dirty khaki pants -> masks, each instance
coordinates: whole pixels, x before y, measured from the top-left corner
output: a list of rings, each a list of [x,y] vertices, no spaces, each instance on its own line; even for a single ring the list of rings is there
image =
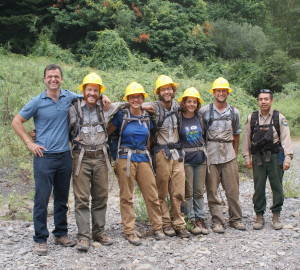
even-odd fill
[[[238,160],[234,159],[228,162],[220,164],[210,164],[210,173],[207,172],[206,181],[208,204],[209,208],[212,218],[212,224],[220,224],[224,225],[223,207],[221,199],[218,194],[218,190],[220,183],[225,191],[229,209],[229,223],[233,223],[236,221],[240,221],[242,217],[242,213],[239,201],[239,178],[237,161]]]
[[[108,171],[105,156],[101,154],[95,158],[83,156],[78,177],[75,173],[78,162],[79,153],[74,153],[73,168],[73,188],[75,200],[75,216],[78,229],[77,239],[90,238],[90,197],[91,195],[91,205],[92,227],[92,235],[95,236],[99,235],[103,232],[106,220],[106,215],[108,195]]]
[[[155,181],[155,178],[151,166],[149,162],[130,162],[130,175],[127,179],[126,172],[126,167],[127,159],[119,159],[118,162],[115,162],[115,173],[118,179],[120,191],[120,209],[123,227],[124,234],[135,234],[135,215],[133,205],[133,196],[135,180],[136,180],[145,202],[149,219],[153,230],[161,230],[162,226],[162,218],[161,213]]]
[[[161,209],[163,221],[163,227],[168,227],[172,225],[175,230],[179,230],[180,228],[185,227],[184,215],[181,211],[181,205],[184,201],[185,187],[185,181],[184,162],[180,162],[172,159],[168,160],[165,158],[163,149],[156,154],[156,185],[157,185],[159,201]],[[173,220],[171,221],[169,210],[166,199],[169,192],[171,206],[172,216]]]

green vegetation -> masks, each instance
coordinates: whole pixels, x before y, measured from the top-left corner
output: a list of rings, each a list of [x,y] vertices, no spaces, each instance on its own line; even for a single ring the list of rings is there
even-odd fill
[[[230,95],[229,102],[240,110],[242,128],[248,114],[257,108],[256,95],[260,88],[269,88],[276,93],[274,107],[286,116],[293,136],[299,136],[300,129],[299,104],[300,92],[299,88],[300,80],[299,48],[300,40],[299,30],[300,4],[299,0],[147,0],[50,0],[7,0],[0,3],[0,84],[1,91],[0,102],[0,131],[2,135],[0,142],[0,160],[2,167],[15,168],[9,177],[25,173],[27,178],[32,182],[31,154],[10,127],[12,118],[26,103],[31,97],[35,96],[45,88],[42,79],[44,67],[52,62],[62,66],[64,73],[63,88],[78,92],[77,88],[86,74],[93,71],[100,74],[107,89],[106,95],[113,101],[120,101],[128,84],[133,81],[141,83],[149,94],[148,100],[155,100],[153,92],[156,78],[161,74],[168,75],[181,86],[176,93],[177,99],[186,87],[195,86],[200,92],[205,104],[212,102],[213,98],[208,92],[213,80],[220,76],[228,79],[234,91]],[[25,126],[28,131],[34,127],[31,119]],[[238,160],[242,170],[243,158],[239,155]]]

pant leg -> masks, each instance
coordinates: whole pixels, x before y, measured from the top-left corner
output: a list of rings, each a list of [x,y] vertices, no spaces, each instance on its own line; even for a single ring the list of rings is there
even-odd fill
[[[261,166],[257,165],[257,160],[255,156],[252,156],[252,160],[254,185],[254,191],[253,198],[254,210],[256,214],[261,214],[263,215],[266,209],[266,197],[265,193],[267,176],[267,166],[263,159],[262,164]]]
[[[133,198],[134,184],[136,172],[136,167],[134,162],[130,162],[130,175],[127,179],[126,172],[126,159],[119,159],[118,162],[115,162],[115,172],[118,179],[119,186],[120,190],[120,209],[123,227],[124,234],[133,234],[135,231],[135,215],[133,205]]]
[[[145,202],[149,219],[153,230],[160,230],[162,227],[162,217],[160,207],[155,179],[151,166],[149,162],[137,162],[137,170],[136,179],[137,181]]]
[[[108,170],[105,158],[103,154],[93,160],[93,172],[91,184],[91,195],[92,199],[91,203],[92,221],[92,233],[94,237],[100,234],[104,231],[106,220],[107,203],[108,197]]]
[[[221,179],[220,170],[219,172],[221,164],[210,164],[210,173],[207,172],[206,178],[207,196],[209,209],[212,217],[212,224],[216,224],[218,223],[224,225],[223,206],[222,202],[219,196],[218,195],[218,189]]]
[[[161,210],[163,223],[163,227],[166,227],[171,226],[171,221],[170,217],[169,210],[166,200],[168,194],[169,186],[172,170],[171,164],[171,160],[167,160],[164,156],[163,150],[162,150],[157,153],[156,154],[156,184],[158,192],[158,196]]]
[[[47,209],[51,192],[52,192],[52,188],[55,172],[52,168],[52,163],[48,156],[44,156],[42,157],[34,157],[33,168],[34,166],[35,189],[34,202],[33,213],[34,229],[34,233],[33,240],[36,242],[46,242],[49,236],[49,232],[47,228],[47,213],[48,215]]]
[[[54,222],[55,228],[52,233],[57,237],[61,237],[62,236],[67,235],[68,231],[67,217],[68,205],[67,207],[69,192],[70,184],[72,168],[72,161],[70,151],[67,151],[62,154],[57,156],[56,163],[57,167],[55,175],[53,187],[54,205]]]
[[[195,219],[195,215],[193,207],[193,192],[194,184],[193,186],[194,172],[194,167],[188,164],[185,164],[184,169],[185,167],[185,194],[186,206],[185,213],[189,219]]]
[[[239,183],[238,166],[237,161],[238,160],[234,159],[226,163],[222,164],[221,169],[222,167],[221,176],[221,182],[225,192],[228,203],[229,211],[229,222],[232,223],[236,221],[240,221],[242,218],[242,213],[240,204],[239,199]]]
[[[201,164],[193,167],[194,172],[193,187],[193,206],[194,216],[197,218],[205,218],[204,203],[205,182],[206,174],[206,164]]]
[[[177,160],[171,160],[172,169],[171,178],[169,185],[169,191],[171,203],[171,209],[173,218],[173,222],[172,223],[175,230],[177,230],[183,227],[185,227],[186,224],[184,219],[184,215],[181,211],[181,206],[184,201],[185,184],[185,180],[184,163]]]
[[[77,237],[79,239],[85,238],[90,240],[90,195],[92,172],[92,165],[89,157],[83,157],[80,167],[78,176],[74,175],[78,165],[78,160],[79,154],[74,153],[73,166],[73,189],[75,201],[75,214],[76,222],[78,230]]]
[[[278,156],[279,155],[276,154],[272,155],[270,163],[268,167],[268,176],[273,195],[273,204],[270,209],[274,213],[279,213],[281,212],[284,200],[284,194],[282,182],[283,178],[283,171],[281,166],[279,166],[278,161]]]

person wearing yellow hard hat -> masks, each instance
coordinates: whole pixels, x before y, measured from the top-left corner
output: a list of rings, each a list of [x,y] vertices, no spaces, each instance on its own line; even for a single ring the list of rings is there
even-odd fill
[[[200,109],[206,128],[206,135],[208,159],[210,160],[210,173],[207,173],[207,190],[208,204],[212,218],[212,230],[216,233],[225,233],[225,223],[223,213],[223,206],[222,201],[219,197],[218,192],[218,188],[221,183],[225,191],[228,203],[229,211],[229,226],[239,230],[245,230],[246,228],[242,221],[242,212],[239,200],[239,176],[237,160],[239,141],[241,131],[239,111],[235,108],[227,103],[227,98],[232,91],[228,81],[222,77],[218,77],[213,83],[209,92],[214,95],[214,102],[205,106]]]
[[[202,117],[199,112],[199,108],[201,107],[202,101],[200,94],[193,86],[184,91],[182,95],[178,100],[180,102],[181,112],[181,118],[179,132],[180,141],[185,153],[185,167],[184,165],[185,173],[185,198],[186,202],[185,213],[188,218],[190,224],[189,229],[190,232],[195,235],[202,234],[208,234],[208,230],[205,223],[204,198],[205,187],[206,169],[207,169],[205,141],[203,137],[204,135],[204,125]]]
[[[155,110],[155,124],[152,132],[151,153],[153,156],[153,165],[156,172],[156,181],[163,219],[163,230],[165,234],[170,237],[177,235],[182,238],[188,238],[192,235],[186,229],[186,224],[184,219],[184,215],[181,211],[181,205],[184,201],[185,176],[184,173],[183,152],[179,140],[178,128],[179,126],[179,105],[174,99],[176,89],[179,85],[172,80],[169,76],[161,75],[156,80],[154,92],[158,97],[158,101],[148,104]],[[168,193],[170,197],[172,216],[171,220],[168,206],[166,200]]]
[[[115,164],[115,172],[118,180],[120,191],[120,209],[124,234],[126,239],[133,245],[141,245],[141,239],[136,235],[135,226],[135,215],[133,207],[133,196],[135,181],[137,182],[146,204],[147,211],[153,232],[153,237],[157,240],[164,239],[165,236],[162,231],[162,218],[153,169],[151,163],[151,157],[147,147],[149,143],[150,131],[152,125],[149,114],[141,107],[144,100],[148,95],[145,91],[142,85],[136,82],[132,82],[127,87],[123,99],[129,103],[129,109],[127,106],[116,114],[114,116],[108,127],[108,133],[109,135],[118,130],[119,137],[118,142],[117,158]]]
[[[75,216],[78,229],[77,237],[78,241],[76,248],[81,251],[88,251],[90,244],[90,239],[97,241],[106,246],[113,244],[113,240],[108,235],[104,233],[104,228],[106,220],[106,216],[108,193],[108,171],[111,167],[108,156],[106,123],[111,116],[118,110],[120,103],[112,103],[107,111],[103,109],[103,103],[100,96],[106,89],[100,76],[94,72],[85,76],[78,88],[83,94],[83,99],[76,99],[72,104],[69,113],[69,133],[72,146],[73,162],[73,189],[75,200]],[[92,222],[92,232],[90,228],[90,218]]]

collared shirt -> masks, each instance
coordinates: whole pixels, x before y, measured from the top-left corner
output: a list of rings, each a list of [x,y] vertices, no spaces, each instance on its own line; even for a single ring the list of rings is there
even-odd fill
[[[280,141],[283,148],[284,148],[284,152],[285,156],[284,162],[290,163],[293,156],[290,133],[289,127],[287,121],[283,115],[279,113],[280,139],[279,137],[274,126],[273,127],[273,142],[274,144]],[[242,148],[242,154],[245,160],[245,162],[247,162],[251,161],[251,153],[250,149],[251,145],[251,119],[252,113],[248,116],[246,124],[244,128],[244,134]],[[271,109],[268,115],[264,116],[259,109],[259,115],[258,122],[259,120],[259,125],[266,125],[270,124],[272,119],[274,109]]]
[[[80,143],[83,145],[92,146],[103,145],[106,141],[106,135],[101,124],[100,125],[97,113],[96,106],[90,108],[82,98],[80,104],[82,112],[83,122],[83,126],[80,131],[80,139],[81,139]],[[120,102],[116,102],[111,104],[109,110],[103,111],[104,115],[104,121],[107,122],[112,115],[116,113],[119,108]],[[77,113],[75,107],[71,105],[69,113],[69,129],[76,125]],[[98,101],[97,105],[100,106],[100,102]]]
[[[217,107],[213,103],[213,114],[214,120],[206,132],[207,142],[207,151],[209,158],[211,164],[220,164],[228,162],[234,159],[236,156],[233,146],[233,135],[239,135],[241,132],[239,111],[235,108],[233,108],[233,118],[231,121],[231,111],[230,106],[227,102],[227,105],[224,111],[220,112]],[[209,121],[210,113],[210,105],[208,104],[200,109],[200,113],[202,114],[203,118],[206,123]]]
[[[158,132],[157,137],[157,143],[160,145],[165,145],[179,142],[179,138],[178,127],[179,125],[177,117],[174,113],[170,116],[165,118],[161,127]],[[163,105],[162,107],[163,111],[162,113],[166,115],[170,113],[175,110],[176,111],[177,111],[179,106],[176,101],[172,100],[172,102],[170,110],[166,109]],[[170,149],[170,153],[171,153],[173,159],[175,160],[179,159],[180,155],[176,149]],[[153,102],[149,103],[154,109],[156,114],[159,114],[160,112],[160,109],[156,103],[157,102]]]
[[[58,153],[68,151],[70,150],[69,146],[68,129],[68,113],[72,100],[76,98],[81,96],[70,91],[61,89],[59,97],[56,102],[46,94],[46,90],[40,94],[29,101],[21,110],[19,114],[27,120],[33,117],[36,133],[36,138],[35,143],[44,147],[47,149],[47,153]]]

